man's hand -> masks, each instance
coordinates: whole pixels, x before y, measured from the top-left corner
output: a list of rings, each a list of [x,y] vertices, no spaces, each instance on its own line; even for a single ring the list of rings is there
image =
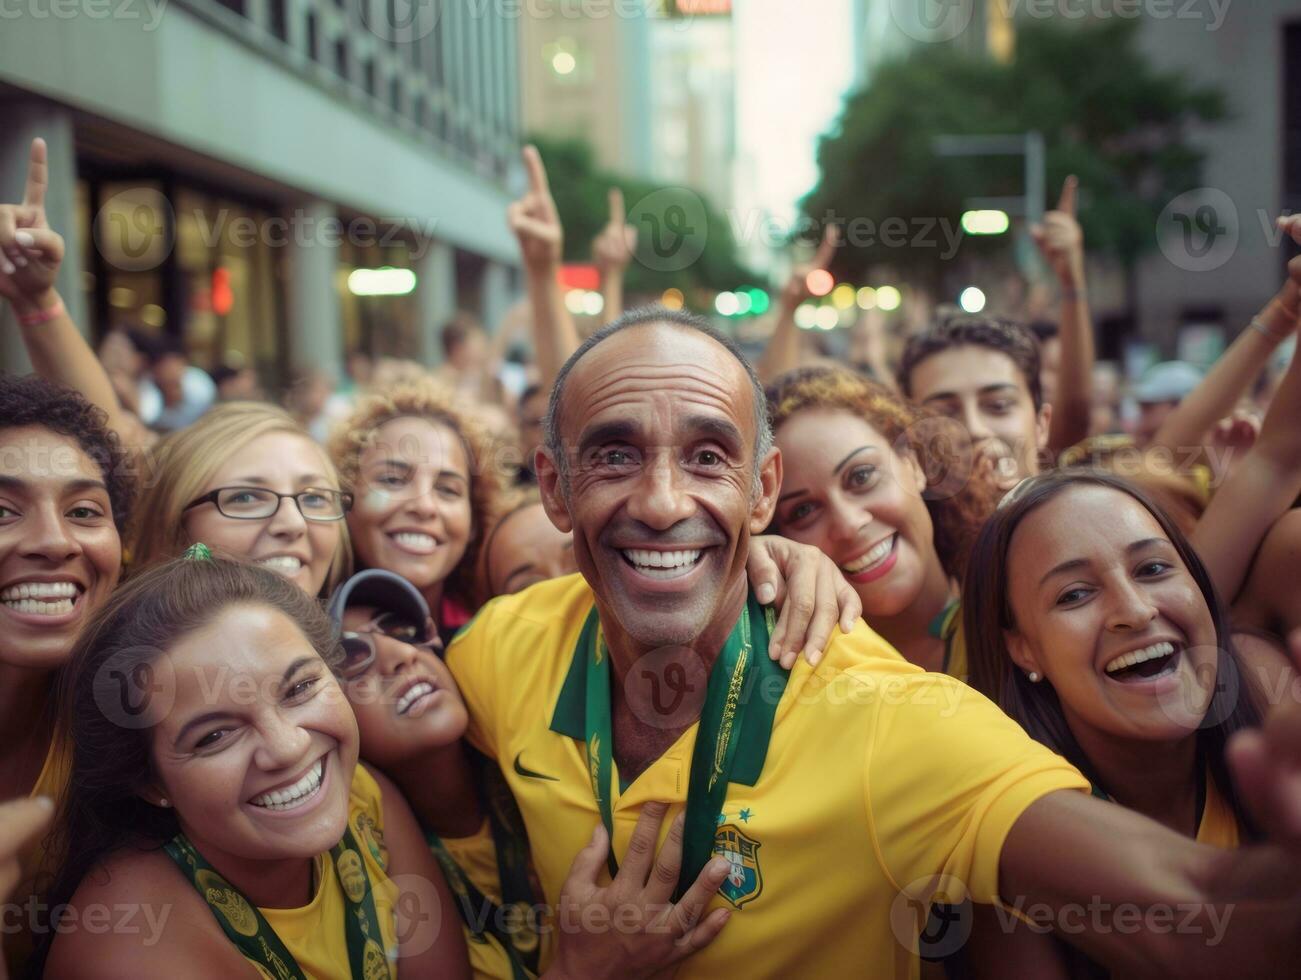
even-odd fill
[[[523,149],[523,160],[528,174],[529,188],[522,198],[507,207],[508,224],[519,241],[523,262],[531,270],[547,272],[561,264],[563,252],[563,230],[549,186],[547,175],[540,155],[536,147],[529,145]]]
[[[49,228],[45,212],[45,198],[48,185],[47,147],[43,139],[36,139],[32,143],[25,189],[22,202],[16,205],[0,204],[0,295],[9,300],[20,314],[37,310],[53,305],[55,279],[64,254],[64,240]]]
[[[560,898],[558,948],[553,966],[544,975],[544,980],[636,980],[660,974],[713,941],[730,918],[730,912],[720,908],[705,916],[705,908],[727,876],[727,862],[721,858],[711,859],[678,903],[671,902],[678,879],[683,849],[683,814],[677,816],[657,857],[654,849],[668,804],[653,802],[644,805],[616,877],[604,888],[596,884],[610,846],[604,825],[599,823],[589,844],[575,858]]]
[[[623,192],[618,188],[611,188],[608,195],[610,212],[609,221],[592,243],[593,262],[604,275],[610,272],[620,273],[630,264],[636,249],[638,233],[636,227],[627,225]]]
[[[838,622],[843,633],[850,633],[862,612],[861,601],[833,561],[818,548],[774,535],[751,537],[746,573],[760,604],[775,604],[781,613],[770,638],[769,656],[789,670],[801,654],[815,667],[820,660]]]
[[[809,276],[813,271],[825,270],[830,266],[839,243],[839,229],[833,225],[826,225],[823,240],[812,262],[808,264],[797,265],[792,271],[790,276],[782,291],[781,301],[785,308],[792,311],[812,297],[807,282]]]
[[[1078,181],[1074,175],[1065,180],[1056,210],[1047,212],[1042,223],[1031,227],[1031,234],[1045,260],[1057,277],[1063,288],[1078,289],[1084,283],[1084,246],[1082,229],[1076,218]]]

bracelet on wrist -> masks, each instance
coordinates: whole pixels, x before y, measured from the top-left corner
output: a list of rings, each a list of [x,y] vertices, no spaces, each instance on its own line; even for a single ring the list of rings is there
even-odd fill
[[[21,326],[27,327],[38,326],[49,322],[66,314],[66,309],[61,298],[56,298],[56,302],[52,306],[29,313],[16,315]]]
[[[1250,326],[1267,337],[1270,340],[1276,343],[1280,343],[1286,339],[1287,334],[1280,335],[1265,324],[1261,318],[1258,316],[1252,319]]]

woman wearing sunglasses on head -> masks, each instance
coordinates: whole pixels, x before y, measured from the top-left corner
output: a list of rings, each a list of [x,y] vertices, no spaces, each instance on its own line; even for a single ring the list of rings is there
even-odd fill
[[[370,569],[353,576],[335,592],[328,611],[340,629],[344,658],[337,670],[358,722],[362,758],[392,778],[410,802],[457,898],[475,976],[517,980],[538,974],[542,942],[539,925],[530,913],[536,901],[530,879],[528,842],[508,791],[490,766],[484,766],[463,738],[468,722],[467,709],[442,658],[443,647],[422,595],[406,580],[385,570]]]
[[[202,541],[220,555],[248,560],[288,578],[311,596],[326,596],[348,572],[350,553],[345,517],[352,498],[341,490],[330,458],[286,412],[273,406],[255,403],[233,403],[213,409],[193,425],[162,440],[150,453],[152,481],[143,494],[129,552],[133,569],[178,556],[191,542]]]

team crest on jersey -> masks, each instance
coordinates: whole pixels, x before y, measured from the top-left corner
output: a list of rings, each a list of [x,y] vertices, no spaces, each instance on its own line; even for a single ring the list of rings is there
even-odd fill
[[[749,837],[734,825],[728,824],[717,828],[712,853],[729,861],[729,872],[720,889],[720,893],[735,907],[739,908],[758,897],[762,893],[763,879],[757,853],[762,844]]]

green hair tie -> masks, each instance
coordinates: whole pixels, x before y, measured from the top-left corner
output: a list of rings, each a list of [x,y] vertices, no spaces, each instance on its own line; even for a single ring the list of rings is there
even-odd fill
[[[204,543],[194,543],[184,553],[182,558],[188,560],[213,562],[213,555],[210,549]]]

